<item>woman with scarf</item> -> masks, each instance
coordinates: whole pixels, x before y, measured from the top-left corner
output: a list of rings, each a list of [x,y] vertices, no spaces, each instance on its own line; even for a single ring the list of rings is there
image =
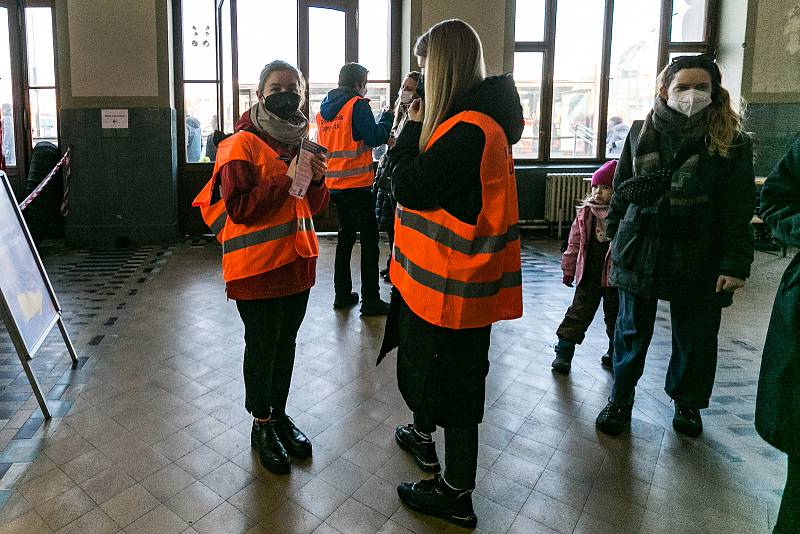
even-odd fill
[[[664,389],[675,404],[673,427],[678,432],[695,438],[703,431],[700,409],[708,407],[716,371],[718,334],[722,308],[731,305],[733,292],[743,286],[753,259],[753,238],[750,223],[755,192],[751,144],[741,128],[741,118],[731,105],[729,93],[722,87],[720,72],[712,56],[678,56],[660,75],[654,107],[642,124],[634,124],[627,139],[616,172],[606,231],[611,241],[612,269],[609,284],[620,289],[620,309],[615,330],[613,364],[614,381],[609,402],[595,420],[599,430],[616,436],[629,426],[636,385],[643,372],[647,352],[652,337],[658,300],[669,301],[672,327],[672,352]]]
[[[265,468],[274,473],[284,474],[290,471],[289,455],[304,459],[312,454],[311,443],[285,412],[295,356],[295,340],[306,311],[310,288],[314,285],[318,246],[311,217],[327,205],[329,197],[324,181],[326,164],[324,155],[316,155],[312,161],[313,179],[304,198],[296,198],[289,193],[300,143],[308,134],[308,120],[300,110],[305,94],[305,82],[301,73],[293,66],[283,61],[273,61],[261,71],[257,93],[258,102],[242,115],[235,127],[236,132],[219,144],[213,176],[193,204],[200,207],[204,219],[223,245],[223,273],[228,298],[234,299],[245,328],[244,378],[245,386],[245,407],[254,417],[250,442]]]

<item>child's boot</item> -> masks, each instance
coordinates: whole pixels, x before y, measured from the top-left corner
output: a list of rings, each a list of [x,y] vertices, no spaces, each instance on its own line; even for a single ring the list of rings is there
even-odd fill
[[[574,355],[575,347],[575,343],[561,339],[559,339],[555,346],[556,357],[551,364],[553,370],[562,374],[569,374],[571,366],[571,361]]]
[[[613,369],[613,360],[614,348],[613,339],[610,338],[607,352],[601,357],[601,365],[606,368]]]

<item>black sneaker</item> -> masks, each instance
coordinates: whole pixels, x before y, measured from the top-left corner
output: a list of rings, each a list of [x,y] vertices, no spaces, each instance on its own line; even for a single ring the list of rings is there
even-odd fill
[[[351,292],[349,295],[339,296],[336,297],[333,304],[333,308],[338,309],[342,309],[354,306],[359,300],[359,296],[357,292]]]
[[[435,441],[423,441],[415,431],[413,423],[405,426],[401,425],[396,428],[395,437],[397,442],[401,448],[410,453],[419,467],[426,472],[436,473],[440,471],[440,465],[435,447]]]
[[[614,350],[613,341],[609,340],[609,344],[607,352],[601,356],[601,365],[606,368],[613,370],[613,358]]]
[[[613,436],[621,434],[629,425],[631,419],[632,405],[623,406],[615,404],[610,399],[607,404],[596,418],[596,427],[604,433]]]
[[[440,475],[436,475],[433,479],[423,480],[416,483],[401,483],[397,489],[400,499],[411,508],[420,513],[441,518],[456,525],[466,528],[476,528],[477,520],[472,504],[471,491],[465,491],[453,496],[454,490],[447,487]]]
[[[703,429],[701,416],[699,409],[687,407],[676,402],[675,405],[675,413],[673,419],[673,427],[676,432],[695,438],[701,434]]]
[[[375,301],[362,302],[360,310],[361,315],[369,316],[388,315],[390,304],[380,299]]]
[[[258,453],[262,466],[269,471],[276,474],[288,474],[290,471],[290,461],[286,451],[276,433],[273,421],[269,421],[265,423],[258,423],[254,421],[251,433],[251,447]]]
[[[276,434],[289,455],[298,458],[309,458],[312,454],[312,445],[303,432],[298,429],[291,418],[285,414],[281,415],[277,415],[273,414],[274,425]]]
[[[552,369],[556,372],[563,374],[568,374],[571,369],[571,361],[574,357],[575,343],[559,340],[556,344],[554,348],[556,355],[556,357],[551,364]]]

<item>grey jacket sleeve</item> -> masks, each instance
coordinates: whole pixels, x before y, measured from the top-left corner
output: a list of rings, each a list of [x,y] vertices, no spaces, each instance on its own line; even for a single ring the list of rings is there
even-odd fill
[[[613,188],[615,192],[612,196],[608,214],[606,218],[606,234],[608,238],[613,239],[618,227],[628,208],[628,202],[620,195],[616,193],[617,189],[625,182],[633,176],[633,165],[630,135],[628,135],[617,165],[613,182]]]

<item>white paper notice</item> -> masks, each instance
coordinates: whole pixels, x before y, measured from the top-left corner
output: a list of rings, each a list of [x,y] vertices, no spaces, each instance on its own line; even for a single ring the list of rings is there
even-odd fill
[[[127,129],[129,124],[128,118],[130,117],[127,109],[101,109],[101,124],[103,129]]]
[[[311,164],[312,159],[315,154],[328,152],[326,148],[305,138],[301,144],[300,151],[297,157],[297,163],[293,180],[291,188],[290,186],[289,194],[297,198],[304,198],[313,176],[313,172]]]

